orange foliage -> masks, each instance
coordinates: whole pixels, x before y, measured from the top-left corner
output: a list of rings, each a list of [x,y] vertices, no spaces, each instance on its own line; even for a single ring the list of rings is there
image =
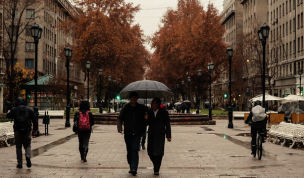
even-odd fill
[[[90,60],[91,64],[90,74],[92,72],[92,80],[98,76],[98,68],[102,69],[104,77],[110,76],[118,82],[124,85],[134,81],[143,79],[144,69],[149,54],[146,50],[143,45],[144,42],[142,30],[138,24],[132,25],[134,18],[134,14],[139,10],[138,6],[134,7],[132,3],[126,3],[122,0],[86,0],[76,2],[80,15],[74,15],[71,21],[61,23],[60,27],[64,32],[72,34],[74,40],[72,45],[73,53],[72,59],[81,65],[85,71],[85,62]]]
[[[200,1],[194,0],[178,0],[178,9],[176,10],[169,9],[164,16],[162,20],[162,24],[159,29],[150,40],[152,46],[155,50],[150,61],[150,70],[148,73],[149,78],[163,82],[170,87],[179,83],[184,79],[186,83],[187,76],[191,76],[194,87],[199,83],[203,83],[205,91],[207,89],[209,81],[209,76],[207,68],[208,63],[213,62],[215,66],[214,71],[218,70],[220,65],[225,61],[227,62],[225,53],[226,47],[222,40],[222,37],[224,33],[224,28],[221,24],[217,9],[210,3],[205,11]],[[200,68],[203,72],[201,81],[197,81],[197,72]]]

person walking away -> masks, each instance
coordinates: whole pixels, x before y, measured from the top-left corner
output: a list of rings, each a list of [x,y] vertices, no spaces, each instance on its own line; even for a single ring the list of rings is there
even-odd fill
[[[184,103],[182,103],[181,106],[182,113],[186,113],[185,112],[186,107]]]
[[[87,162],[87,156],[89,148],[89,142],[92,131],[92,127],[94,124],[94,117],[92,113],[90,111],[90,105],[88,101],[84,100],[85,101],[81,101],[80,107],[79,109],[76,113],[74,117],[74,121],[73,132],[74,130],[75,134],[78,134],[79,146],[79,150],[81,158],[81,159],[83,162]]]
[[[268,136],[267,135],[266,127],[267,119],[265,111],[265,109],[261,107],[261,101],[258,100],[254,102],[254,106],[250,112],[250,113],[245,122],[247,124],[251,125],[251,136],[252,138],[251,143],[252,155],[256,155],[256,141],[257,131],[258,127],[261,127],[263,129],[262,134],[262,138],[263,142],[265,142],[264,137]]]
[[[165,139],[166,137],[169,142],[171,142],[171,131],[170,120],[168,112],[164,109],[160,108],[161,100],[158,98],[154,98],[151,104],[151,108],[148,112],[148,120],[147,124],[149,125],[148,134],[148,144],[147,148],[148,154],[154,166],[154,175],[159,175],[160,165],[161,167],[162,158],[164,154],[165,143]]]
[[[124,131],[124,139],[126,144],[127,154],[127,160],[130,167],[130,169],[129,173],[131,173],[134,177],[137,173],[138,165],[139,163],[138,148],[142,134],[144,134],[146,125],[146,118],[149,116],[145,113],[147,113],[146,108],[145,106],[138,103],[137,104],[138,96],[137,92],[131,92],[129,96],[130,100],[130,104],[129,102],[121,111],[119,116],[117,120],[117,129],[119,133],[123,134]],[[124,122],[124,130],[122,129],[122,125]]]
[[[38,126],[38,122],[33,110],[26,106],[26,102],[25,101],[22,97],[18,97],[16,101],[15,106],[7,115],[6,117],[14,120],[14,126],[13,124],[14,131],[14,135],[16,147],[17,161],[17,168],[22,168],[22,161],[23,163],[22,154],[22,146],[24,147],[25,151],[25,156],[27,163],[27,167],[31,168],[31,135],[32,123],[33,125],[33,135],[37,135]]]

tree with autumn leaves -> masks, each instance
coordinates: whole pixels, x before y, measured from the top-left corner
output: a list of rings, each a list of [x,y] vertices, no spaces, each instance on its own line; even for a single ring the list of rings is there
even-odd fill
[[[116,80],[118,84],[122,83],[124,86],[136,80],[142,80],[145,71],[144,67],[148,61],[149,55],[143,44],[145,41],[142,30],[138,24],[133,24],[135,13],[139,11],[139,6],[135,6],[131,3],[127,3],[122,0],[86,0],[82,1],[76,1],[79,13],[80,14],[72,14],[72,17],[70,21],[66,21],[59,24],[59,28],[66,33],[70,33],[73,38],[73,44],[70,44],[73,51],[72,61],[77,62],[84,72],[86,71],[85,66],[86,61],[91,61],[90,76],[90,81],[97,81],[98,77],[98,69],[103,69],[103,88],[107,89],[108,84],[107,77],[111,76],[112,80]],[[97,82],[92,82],[92,84],[97,84]]]
[[[189,90],[187,79],[189,75],[191,78],[191,95],[199,96],[199,87],[204,98],[207,98],[206,92],[202,92],[208,90],[209,78],[209,73],[207,69],[207,64],[213,62],[215,66],[214,73],[215,74],[220,72],[220,67],[227,65],[225,51],[227,46],[223,42],[222,37],[225,31],[220,22],[220,16],[218,15],[218,11],[211,3],[204,9],[199,0],[179,0],[177,10],[168,9],[161,22],[162,23],[158,31],[150,39],[152,46],[155,50],[150,60],[150,69],[148,73],[148,78],[162,82],[166,84],[171,88],[177,84],[181,84],[181,80],[185,81],[186,90]],[[197,71],[202,69],[202,77],[198,78]],[[212,75],[214,81],[217,75]],[[193,101],[193,97],[189,98]]]

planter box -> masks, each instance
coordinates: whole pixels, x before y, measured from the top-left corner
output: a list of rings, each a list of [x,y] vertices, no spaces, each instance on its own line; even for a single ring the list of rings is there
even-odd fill
[[[272,123],[279,123],[284,121],[284,115],[286,114],[282,114],[270,113],[269,116],[269,122]]]
[[[297,123],[298,121],[298,115],[299,115],[299,122],[304,122],[304,114],[297,114],[293,114],[291,115],[292,121],[292,123]]]

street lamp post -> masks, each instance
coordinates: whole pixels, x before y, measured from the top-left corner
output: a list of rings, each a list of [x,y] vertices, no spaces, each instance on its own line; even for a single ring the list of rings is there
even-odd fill
[[[188,98],[190,102],[190,105],[188,110],[187,113],[190,113],[191,105],[191,87],[190,83],[191,81],[191,77],[190,76],[186,79],[188,80],[189,88],[189,98]]]
[[[86,62],[86,66],[88,78],[87,86],[88,84],[87,93],[87,99],[89,103],[89,73],[90,65],[90,61],[88,61]]]
[[[214,64],[211,62],[210,64],[209,62],[207,66],[208,68],[210,78],[210,82],[209,95],[209,120],[212,120],[212,112],[211,97],[211,85],[212,83],[211,74],[214,67]]]
[[[266,108],[265,101],[265,52],[266,40],[268,37],[270,28],[269,27],[265,22],[258,31],[258,35],[261,42],[262,42],[263,48],[263,65],[262,82],[263,99],[263,107]]]
[[[71,58],[72,54],[72,51],[70,47],[66,47],[65,46],[64,51],[67,61],[67,66],[66,64],[67,68],[67,95],[66,99],[67,97],[66,104],[67,104],[66,107],[66,120],[65,127],[70,127],[70,100],[69,83],[69,62]]]
[[[109,84],[108,89],[108,99],[109,97],[108,108],[109,108],[108,113],[110,113],[110,107],[111,95],[110,88],[111,80],[111,76],[108,76],[108,80]]]
[[[34,39],[35,47],[35,77],[34,75],[35,83],[35,98],[34,113],[38,121],[38,115],[39,115],[37,103],[37,76],[38,60],[38,46],[39,40],[41,37],[42,32],[42,28],[37,24],[33,24],[31,30],[31,34]],[[37,129],[37,134],[39,137],[39,129]]]
[[[114,102],[114,106],[113,104],[114,110],[115,114],[116,113],[115,104],[116,90],[116,80],[113,80],[113,90],[114,96],[113,94]]]
[[[102,84],[101,77],[103,72],[102,69],[100,69],[98,70],[99,78],[99,113],[100,113],[104,112],[102,111],[101,100],[101,90]]]
[[[301,75],[303,74],[303,70],[301,69],[299,69],[298,73],[300,76],[300,83],[299,92],[301,96],[302,96],[301,90],[302,92],[301,87]]]
[[[197,109],[196,114],[199,114],[200,102],[200,96],[201,98],[200,89],[200,84],[202,72],[202,70],[198,70],[197,73],[199,78],[198,87],[198,95],[197,99],[198,97],[197,105]]]
[[[182,84],[182,100],[184,101],[185,100],[184,96],[183,87],[184,89],[184,85],[185,83],[183,79]]]
[[[230,47],[228,47],[226,51],[227,57],[229,60],[229,104],[228,111],[229,119],[228,128],[233,128],[232,114],[231,99],[231,59],[233,55],[233,49]]]

